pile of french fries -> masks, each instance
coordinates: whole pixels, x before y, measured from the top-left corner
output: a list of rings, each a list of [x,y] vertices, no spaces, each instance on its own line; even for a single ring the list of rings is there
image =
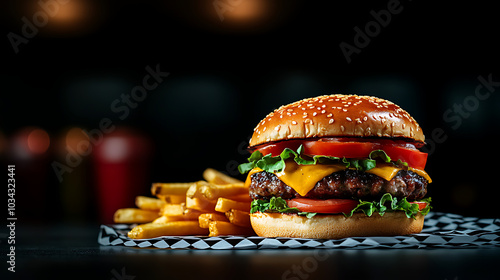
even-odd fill
[[[123,223],[138,224],[127,234],[132,239],[144,239],[165,236],[206,235],[210,236],[231,235],[255,235],[250,223],[249,213],[251,200],[248,194],[248,190],[241,181],[208,167],[203,173],[204,181],[185,183],[153,183],[151,190],[153,197],[136,196],[136,208],[130,208],[118,209],[114,214],[114,223]]]

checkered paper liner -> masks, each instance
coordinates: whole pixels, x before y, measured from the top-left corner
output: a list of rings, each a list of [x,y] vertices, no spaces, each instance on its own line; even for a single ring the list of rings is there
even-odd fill
[[[402,236],[357,237],[338,239],[315,239],[293,238],[269,238],[254,236],[221,236],[217,237],[197,236],[169,236],[147,239],[131,239],[126,236],[132,226],[123,224],[109,225],[101,225],[98,240],[98,244],[110,246],[120,246],[140,248],[173,249],[265,249],[296,248],[328,248],[351,249],[392,248],[487,248],[500,247],[500,219],[484,219],[472,217],[465,217],[455,214],[435,212],[431,212],[426,217],[422,233]]]

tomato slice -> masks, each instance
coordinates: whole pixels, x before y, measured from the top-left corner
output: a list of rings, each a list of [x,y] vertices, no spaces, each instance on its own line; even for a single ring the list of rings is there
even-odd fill
[[[421,202],[415,201],[417,202],[409,202],[412,204],[417,204],[419,206],[419,210],[422,210],[429,204],[425,202]]]
[[[255,148],[260,151],[263,155],[271,154],[275,156],[279,155],[286,147],[296,151],[301,144],[304,148],[304,154],[309,155],[322,155],[343,158],[367,158],[372,150],[384,150],[389,157],[394,161],[400,160],[407,163],[410,167],[424,170],[427,159],[427,154],[415,149],[413,144],[401,142],[391,142],[388,140],[378,142],[372,141],[363,141],[359,142],[340,140],[332,138],[333,139],[309,140],[291,140],[278,142],[259,146]]]
[[[288,207],[295,207],[304,212],[323,213],[347,213],[351,211],[360,203],[356,200],[348,199],[328,199],[322,200],[302,198],[296,198],[287,201]]]
[[[335,142],[313,141],[304,141],[304,154],[311,155],[323,155],[335,157],[357,158],[361,158],[368,157],[370,152],[377,149],[375,144],[368,142]]]
[[[395,146],[385,146],[382,148],[391,159],[391,160],[396,161],[399,159],[404,162],[407,162],[409,166],[415,168],[424,170],[426,163],[428,154],[421,152],[417,150],[411,149]]]
[[[298,198],[294,198],[296,199],[287,200],[288,207],[293,207],[297,208],[301,211],[305,212],[320,213],[349,213],[360,203],[356,200],[348,199],[328,199],[322,200],[318,199]],[[409,203],[418,204],[419,210],[423,210],[429,203],[416,201]]]
[[[259,150],[263,155],[272,154],[272,156],[276,156],[280,155],[282,151],[286,148],[289,148],[295,151],[299,148],[300,145],[304,143],[304,141],[300,140],[289,140],[287,141],[283,141],[269,144],[261,145],[256,148],[256,150]]]

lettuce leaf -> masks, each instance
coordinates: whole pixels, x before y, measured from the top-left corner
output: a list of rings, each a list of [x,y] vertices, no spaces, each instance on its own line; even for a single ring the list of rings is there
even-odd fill
[[[420,210],[417,204],[413,204],[407,201],[406,198],[400,199],[393,197],[390,193],[386,193],[381,197],[379,201],[364,201],[360,200],[358,205],[349,213],[343,213],[346,217],[350,217],[355,213],[363,212],[368,216],[372,216],[375,212],[382,216],[387,212],[404,211],[407,217],[415,219],[416,215],[420,212],[423,216],[427,215],[432,207],[430,206],[431,198],[426,198],[419,201],[424,202],[428,203],[424,209]],[[250,213],[260,212],[283,213],[293,213],[305,216],[308,218],[314,217],[317,213],[307,212],[302,212],[297,208],[293,207],[293,208],[287,206],[286,200],[279,197],[273,197],[269,200],[252,200]]]
[[[244,174],[256,167],[268,172],[273,173],[284,171],[285,165],[285,160],[292,158],[297,164],[302,165],[327,164],[338,163],[344,164],[346,168],[354,168],[361,171],[366,171],[376,167],[376,158],[388,163],[392,161],[390,158],[383,150],[373,150],[366,159],[362,159],[342,158],[318,155],[311,157],[302,157],[303,147],[301,144],[296,152],[289,148],[285,148],[279,156],[272,156],[272,154],[268,154],[264,156],[259,150],[254,151],[248,159],[248,163],[239,164],[238,169],[241,174]],[[407,166],[407,164],[399,160],[394,164]]]
[[[272,197],[269,201],[265,200],[253,200],[251,204],[251,208],[250,213],[260,212],[283,213],[294,213],[300,215],[306,216],[307,218],[311,218],[316,215],[316,213],[306,212],[302,212],[297,208],[293,207],[293,208],[288,207],[286,201],[279,197]]]
[[[367,216],[371,216],[376,211],[381,217],[387,212],[400,211],[404,211],[408,218],[414,218],[419,213],[426,216],[432,207],[430,206],[431,198],[426,198],[419,201],[422,202],[426,202],[427,205],[424,209],[420,210],[417,204],[413,204],[407,201],[406,198],[399,199],[393,196],[389,193],[385,193],[379,201],[372,201],[372,202],[360,200],[359,204],[349,213],[343,213],[347,217],[353,216],[352,215],[357,212],[364,212]]]

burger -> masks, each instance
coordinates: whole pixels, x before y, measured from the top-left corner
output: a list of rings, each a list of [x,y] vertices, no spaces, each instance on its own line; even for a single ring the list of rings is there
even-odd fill
[[[327,95],[302,100],[281,107],[266,116],[255,128],[248,147],[251,154],[247,162],[237,166],[242,174],[248,173],[246,181],[252,201],[250,215],[251,224],[257,235],[267,237],[330,238],[341,238],[357,236],[404,235],[421,232],[425,216],[431,208],[429,198],[425,198],[431,178],[424,170],[428,155],[418,150],[426,144],[422,129],[410,114],[392,102],[375,97],[351,95]]]

